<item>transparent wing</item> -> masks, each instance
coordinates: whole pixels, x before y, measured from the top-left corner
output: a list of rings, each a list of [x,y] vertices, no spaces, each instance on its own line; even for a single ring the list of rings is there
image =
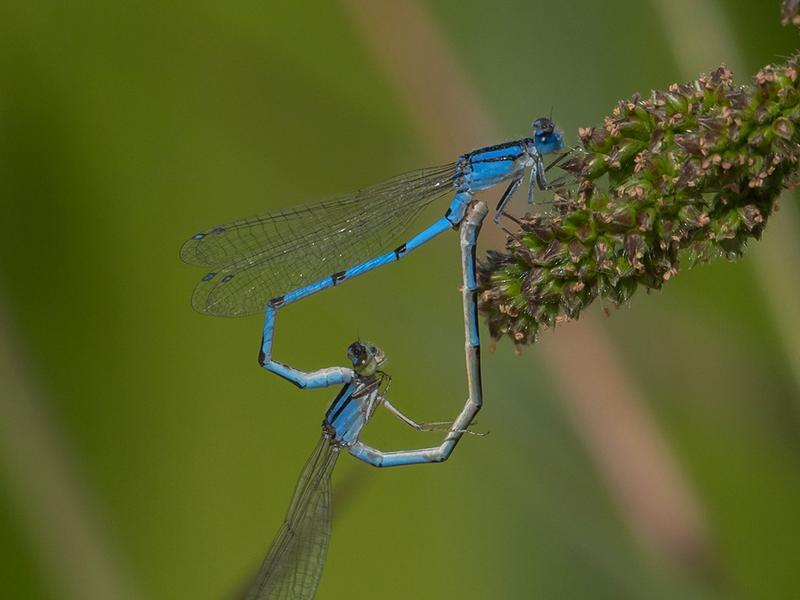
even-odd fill
[[[330,482],[331,473],[339,454],[326,438],[322,437],[308,461],[300,477],[286,518],[271,546],[253,585],[247,596],[247,600],[304,600],[313,598],[320,580],[326,557],[330,532],[331,495]]]
[[[181,257],[186,263],[203,265],[211,269],[196,286],[192,300],[193,307],[200,312],[220,316],[239,316],[262,311],[270,299],[366,260],[386,249],[395,242],[421,209],[444,194],[453,192],[454,163],[447,165],[408,173],[345,196],[229,223],[195,235],[182,246]]]

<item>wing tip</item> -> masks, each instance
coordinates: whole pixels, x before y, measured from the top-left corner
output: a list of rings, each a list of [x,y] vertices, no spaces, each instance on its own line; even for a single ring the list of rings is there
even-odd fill
[[[183,243],[180,249],[179,255],[182,261],[188,264],[209,265],[213,263],[208,257],[204,256],[202,250],[204,241],[210,236],[216,236],[225,232],[227,227],[223,225],[218,225],[207,231],[203,232],[199,232],[193,235]]]
[[[267,307],[250,307],[237,302],[223,302],[224,298],[214,298],[214,292],[218,290],[219,286],[230,280],[231,275],[226,275],[214,283],[210,283],[219,273],[211,272],[203,276],[196,286],[191,299],[192,308],[197,312],[206,316],[236,318],[249,316],[263,311]]]
[[[185,241],[181,246],[179,252],[179,256],[182,261],[187,264],[204,264],[199,260],[198,251],[198,243],[202,238],[197,237],[203,234],[196,234]]]

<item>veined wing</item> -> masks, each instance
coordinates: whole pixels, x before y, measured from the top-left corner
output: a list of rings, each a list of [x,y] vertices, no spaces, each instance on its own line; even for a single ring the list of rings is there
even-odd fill
[[[327,438],[322,437],[308,461],[298,481],[286,519],[271,546],[253,585],[247,596],[247,600],[310,600],[315,596],[326,558],[330,533],[331,494],[330,483],[331,473],[339,454]]]
[[[445,194],[453,192],[454,163],[443,166],[411,172],[344,196],[222,225],[194,236],[181,247],[181,258],[187,263],[204,265],[211,269],[196,286],[192,300],[194,308],[200,312],[220,316],[239,316],[262,311],[270,299],[371,258],[396,242],[422,208]]]

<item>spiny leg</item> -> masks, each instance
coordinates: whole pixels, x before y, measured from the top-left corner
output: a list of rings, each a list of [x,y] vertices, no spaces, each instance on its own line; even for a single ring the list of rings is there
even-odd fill
[[[545,173],[550,171],[554,167],[559,165],[566,158],[572,155],[575,149],[571,149],[562,154],[549,164],[542,170],[541,165],[539,170],[542,174],[541,179],[538,183],[541,189],[546,190],[558,189],[566,185],[570,185],[576,181],[574,174],[567,172],[552,181],[547,181],[545,177]],[[570,179],[574,180],[571,183],[567,184]]]
[[[555,189],[563,186],[568,179],[575,177],[571,173],[567,173],[548,183],[543,179],[545,186],[543,189]],[[565,158],[570,157],[575,152],[575,148],[570,148],[548,164],[544,169],[545,173],[550,171],[554,167],[558,166],[563,162]]]
[[[505,208],[511,198],[518,188],[522,180],[521,176],[514,179],[505,190],[498,203],[496,208],[496,212],[493,220],[495,224],[499,224],[499,219],[503,216]]]
[[[418,423],[403,413],[389,402],[385,397],[381,397],[382,405],[393,414],[399,418],[405,424],[418,431],[425,432],[447,432],[452,430],[453,421],[429,421]],[[469,430],[460,430],[461,433],[468,433],[474,435],[485,435],[480,433]]]
[[[541,155],[537,155],[533,163],[530,168],[529,183],[527,199],[529,205],[534,204],[534,196],[535,188],[545,191],[555,188],[562,180],[562,178],[557,179],[553,184],[549,184],[544,173],[552,166],[562,159],[566,154],[557,159],[546,168],[543,159]],[[505,209],[511,198],[518,188],[522,180],[522,175],[513,179],[503,194],[497,206],[495,215],[493,219],[494,224],[498,225],[501,217],[513,218],[511,214],[506,213]]]
[[[575,152],[575,148],[571,147],[566,151],[561,154],[552,161],[546,166],[545,171],[548,172],[553,168],[560,165],[564,159],[570,156]]]

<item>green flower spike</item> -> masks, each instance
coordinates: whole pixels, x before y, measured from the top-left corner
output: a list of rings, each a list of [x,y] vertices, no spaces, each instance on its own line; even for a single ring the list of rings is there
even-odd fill
[[[657,289],[679,272],[682,261],[691,265],[722,256],[733,260],[742,254],[748,240],[759,238],[783,188],[795,187],[800,147],[800,94],[798,90],[799,54],[783,65],[763,67],[750,86],[735,86],[730,71],[724,66],[686,85],[672,85],[667,91],[654,91],[647,100],[637,96],[619,103],[603,126],[579,130],[582,146],[563,168],[578,179],[575,187],[557,192],[552,213],[528,215],[518,221],[521,230],[507,239],[506,252],[491,252],[479,268],[480,306],[495,340],[507,334],[518,346],[534,343],[541,328],[577,318],[582,310],[599,297],[618,305],[627,302],[638,288]]]

